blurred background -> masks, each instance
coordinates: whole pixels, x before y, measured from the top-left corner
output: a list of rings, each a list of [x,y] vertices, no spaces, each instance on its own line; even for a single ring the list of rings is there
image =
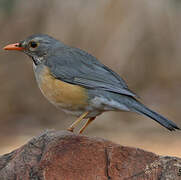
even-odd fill
[[[104,0],[100,1],[92,0],[56,0],[52,1],[46,0],[33,0],[29,1],[19,0],[0,0],[0,43],[1,41],[0,59],[0,154],[7,153],[27,142],[31,138],[38,135],[46,129],[64,130],[77,118],[65,114],[51,105],[43,96],[37,86],[33,72],[31,59],[19,52],[6,52],[2,50],[2,47],[10,43],[17,42],[32,34],[39,33],[46,33],[62,41],[66,44],[83,49],[94,55],[102,62],[110,67],[124,78],[128,84],[130,88],[140,96],[143,103],[172,120],[181,126],[181,70],[181,1],[177,0],[157,0],[153,1],[135,0],[121,0],[117,1]],[[87,129],[84,134],[91,136],[102,137],[123,145],[137,147],[163,155],[170,155],[181,156],[181,133],[177,131],[171,133],[149,118],[132,113],[118,112],[108,112],[98,117]]]

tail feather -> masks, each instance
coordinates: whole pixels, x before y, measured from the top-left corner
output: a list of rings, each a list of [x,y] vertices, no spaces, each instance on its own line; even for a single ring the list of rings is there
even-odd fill
[[[134,111],[138,112],[139,113],[143,114],[149,117],[157,122],[161,125],[168,129],[168,130],[173,131],[177,130],[181,130],[175,123],[170,120],[169,120],[161,115],[157,113],[146,107],[142,104],[137,101],[136,102],[136,103],[134,107]]]

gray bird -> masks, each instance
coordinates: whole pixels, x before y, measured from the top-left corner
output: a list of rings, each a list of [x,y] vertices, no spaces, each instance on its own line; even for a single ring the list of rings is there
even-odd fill
[[[3,49],[8,50],[17,50],[25,53],[32,58],[36,79],[39,87],[44,95],[52,104],[66,112],[79,117],[67,130],[73,131],[77,124],[84,119],[88,119],[84,126],[83,126],[79,132],[82,133],[89,123],[93,121],[97,116],[106,111],[130,111],[145,115],[156,121],[164,127],[171,131],[181,129],[173,122],[153,111],[147,108],[147,107],[137,100],[136,94],[129,90],[127,85],[123,79],[116,73],[100,62],[93,56],[86,52],[80,49],[70,47],[55,39],[47,35],[41,34],[35,34],[18,43],[8,45]]]

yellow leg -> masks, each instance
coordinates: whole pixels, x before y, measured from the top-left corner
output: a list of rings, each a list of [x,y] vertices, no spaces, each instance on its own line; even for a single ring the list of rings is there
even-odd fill
[[[81,134],[85,129],[96,117],[91,117],[93,118],[89,118],[82,128],[80,129],[79,134]]]
[[[87,112],[83,113],[71,126],[66,130],[73,132],[73,131],[77,124],[83,120],[88,114],[90,112]]]

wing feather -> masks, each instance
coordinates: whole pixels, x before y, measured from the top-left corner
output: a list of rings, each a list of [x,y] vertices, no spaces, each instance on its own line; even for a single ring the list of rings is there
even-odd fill
[[[129,95],[127,96],[137,97],[137,95],[128,89],[128,87],[124,80],[116,73],[114,72],[106,66],[99,62],[95,57],[91,55],[86,52],[76,48],[68,48],[57,51],[57,53],[46,58],[45,63],[51,70],[52,75],[56,78],[69,83],[79,85],[88,88],[92,88],[92,89],[96,88],[120,94]]]

